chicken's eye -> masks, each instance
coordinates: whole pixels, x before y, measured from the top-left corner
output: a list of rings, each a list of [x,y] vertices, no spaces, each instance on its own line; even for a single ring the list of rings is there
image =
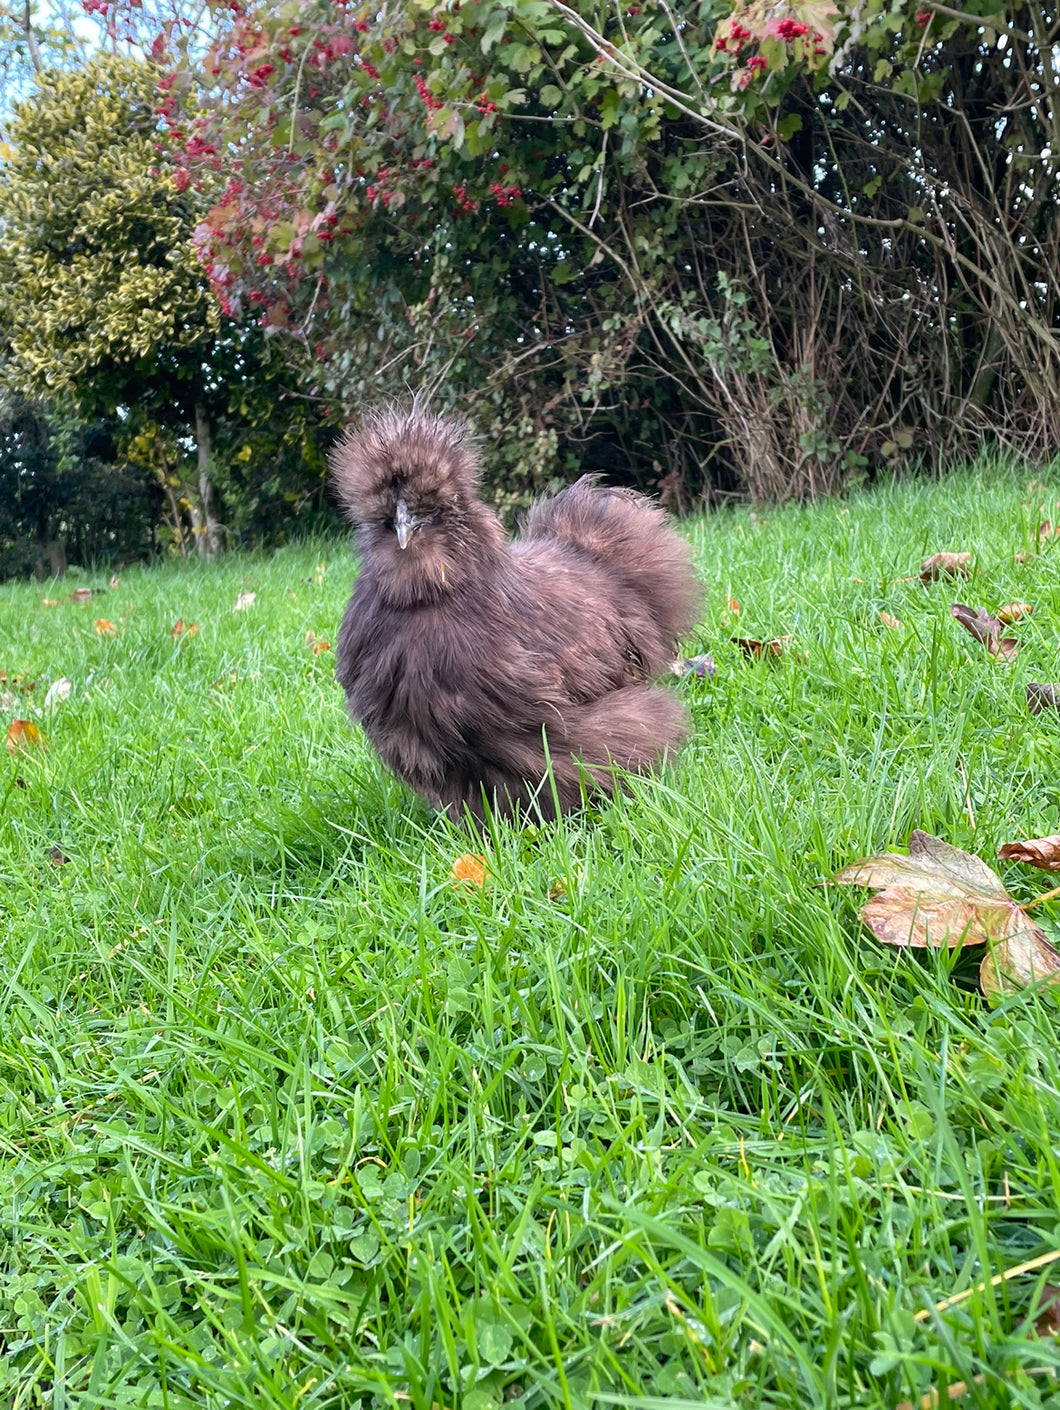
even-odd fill
[[[394,530],[395,524],[393,517],[387,517],[383,522],[383,527],[387,532],[391,532]]]

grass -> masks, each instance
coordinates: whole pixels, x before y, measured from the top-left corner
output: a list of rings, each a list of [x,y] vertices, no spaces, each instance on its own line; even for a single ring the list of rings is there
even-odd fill
[[[430,814],[382,771],[345,717],[329,651],[313,656],[305,633],[333,640],[353,572],[345,544],[321,543],[221,563],[131,570],[87,607],[65,601],[75,583],[0,588],[0,666],[38,683],[7,710],[38,721],[49,746],[0,759],[0,1403],[13,1407],[261,1407],[730,1407],[887,1407],[963,1382],[962,1406],[1060,1406],[1057,1345],[1032,1334],[1051,1266],[990,1281],[1060,1247],[1060,1050],[1056,993],[1024,992],[991,1009],[975,991],[971,956],[886,952],[857,921],[859,895],[821,885],[836,867],[925,827],[991,860],[1002,841],[1060,831],[1060,718],[1026,714],[1024,684],[1059,679],[1060,545],[1021,567],[1012,562],[1060,492],[987,464],[936,487],[920,482],[813,508],[721,514],[688,527],[712,594],[693,649],[714,651],[717,678],[683,683],[696,718],[694,743],[666,775],[562,825],[473,836]],[[992,608],[1015,598],[1035,603],[1013,666],[993,661],[949,617],[953,596]],[[979,572],[969,584],[899,582],[936,548],[972,549]],[[728,637],[792,634],[794,651],[779,661],[746,662]],[[454,886],[449,869],[465,850],[486,855],[486,888]],[[1047,889],[1049,878],[998,863],[1017,900]],[[72,696],[37,715],[49,682],[66,676]],[[252,609],[231,611],[241,589],[257,592]],[[201,630],[171,637],[177,617]]]

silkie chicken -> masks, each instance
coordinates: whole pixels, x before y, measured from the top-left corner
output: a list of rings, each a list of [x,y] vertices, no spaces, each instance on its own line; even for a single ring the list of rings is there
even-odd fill
[[[333,485],[356,529],[361,566],[338,636],[336,675],[353,715],[386,765],[429,803],[455,817],[519,812],[549,818],[581,804],[586,791],[614,791],[616,769],[639,771],[654,767],[687,736],[687,711],[669,691],[649,683],[672,662],[677,641],[694,623],[701,598],[688,547],[656,504],[634,491],[602,487],[590,476],[532,507],[517,539],[509,541],[498,517],[478,497],[480,466],[474,442],[460,421],[413,413],[380,412],[348,432],[332,453]]]

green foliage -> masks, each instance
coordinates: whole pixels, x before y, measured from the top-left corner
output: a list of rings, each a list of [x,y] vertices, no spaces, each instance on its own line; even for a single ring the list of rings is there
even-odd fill
[[[201,109],[201,125],[173,148],[189,169],[234,177],[204,223],[206,263],[221,298],[234,310],[255,302],[271,326],[294,329],[308,353],[306,378],[345,411],[411,384],[471,410],[497,447],[498,478],[514,496],[574,467],[608,469],[697,493],[741,487],[762,498],[811,495],[849,483],[907,434],[918,448],[972,446],[991,433],[1045,456],[1060,438],[1060,352],[1055,333],[1060,242],[1052,97],[1023,101],[1024,75],[1037,95],[1055,93],[1050,14],[943,16],[892,1],[832,7],[820,1],[606,5],[596,14],[539,0],[407,6],[385,11],[292,0],[215,10],[215,37],[204,64],[178,67],[176,82]],[[748,359],[718,358],[700,331],[729,319],[737,293],[745,302]]]
[[[28,394],[75,399],[85,410],[111,409],[124,402],[184,414],[202,389],[204,367],[220,331],[220,313],[201,275],[190,238],[194,217],[194,195],[179,191],[158,149],[154,67],[141,62],[101,56],[77,71],[43,73],[35,96],[18,105],[11,127],[11,157],[0,168],[0,257],[9,273],[9,347],[4,379]]]
[[[430,815],[385,775],[347,719],[328,657],[311,655],[305,633],[332,640],[352,576],[347,545],[324,542],[205,565],[134,570],[90,606],[43,607],[32,585],[6,588],[0,610],[5,670],[38,682],[16,705],[21,715],[62,675],[72,695],[40,717],[48,751],[2,758],[0,844],[0,1399],[9,1405],[168,1406],[172,1410],[429,1410],[644,1405],[888,1410],[964,1380],[976,1406],[1055,1406],[1056,1340],[1031,1331],[1049,1268],[990,1281],[1057,1247],[1060,1018],[1054,993],[1023,993],[990,1010],[968,984],[966,958],[884,951],[856,920],[857,897],[820,883],[843,862],[899,844],[918,824],[990,860],[999,842],[1058,830],[1057,718],[1024,714],[1024,682],[1053,675],[1060,590],[1048,547],[1026,567],[1012,561],[1060,492],[990,464],[977,473],[763,516],[727,511],[687,528],[712,597],[692,647],[714,651],[717,676],[683,685],[697,720],[693,744],[664,777],[561,825],[471,836]],[[949,617],[949,588],[905,580],[941,544],[974,552],[981,601],[1034,600],[1016,664],[992,661]],[[761,639],[790,632],[805,659],[747,662],[733,643],[724,592],[742,600],[741,629]],[[454,889],[451,863],[467,849],[486,855],[486,889]],[[1004,882],[1021,902],[1042,889],[1011,864]],[[231,612],[242,590],[258,593],[250,611]],[[1056,902],[1035,912],[1055,932]]]

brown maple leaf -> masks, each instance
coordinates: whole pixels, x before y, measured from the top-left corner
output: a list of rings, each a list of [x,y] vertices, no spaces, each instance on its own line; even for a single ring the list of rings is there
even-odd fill
[[[1060,684],[1052,683],[1029,682],[1025,688],[1028,712],[1033,715],[1040,714],[1047,710],[1060,710]]]
[[[951,613],[961,626],[986,647],[989,653],[1006,661],[1013,660],[1018,650],[1018,642],[1012,638],[1001,637],[1002,625],[998,619],[987,614],[983,608],[972,608],[960,603],[953,603],[951,607]]]
[[[944,577],[970,576],[971,552],[938,552],[931,555],[922,562],[920,570],[920,577],[923,582],[932,582]]]
[[[1008,625],[1032,614],[1035,609],[1031,603],[1015,602],[1006,605],[998,609],[997,616],[999,622]]]
[[[910,835],[908,855],[888,853],[863,859],[840,870],[831,880],[844,884],[884,888],[861,908],[859,914],[878,939],[887,945],[923,947],[986,945],[988,949],[980,968],[980,983],[987,996],[1011,992],[1028,983],[1060,975],[1060,954],[1012,898],[995,872],[979,858],[919,829]]]
[[[1046,871],[1060,871],[1060,833],[1041,838],[1018,841],[1006,844],[999,848],[998,857],[1004,860],[1016,860]]]

